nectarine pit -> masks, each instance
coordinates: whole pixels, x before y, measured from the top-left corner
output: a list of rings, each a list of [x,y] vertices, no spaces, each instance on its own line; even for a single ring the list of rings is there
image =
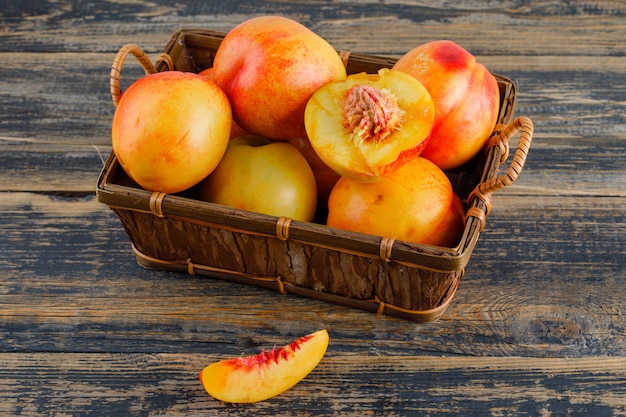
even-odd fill
[[[343,125],[349,132],[354,142],[379,142],[384,140],[400,127],[404,119],[405,112],[398,106],[397,99],[393,93],[386,89],[378,89],[368,85],[357,84],[347,91],[342,110],[344,119]]]

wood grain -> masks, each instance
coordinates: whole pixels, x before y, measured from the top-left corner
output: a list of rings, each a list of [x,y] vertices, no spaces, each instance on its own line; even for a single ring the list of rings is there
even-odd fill
[[[157,410],[172,416],[209,414],[214,415],[245,416],[250,415],[267,416],[316,415],[320,409],[327,410],[325,414],[343,416],[375,412],[389,416],[442,414],[447,415],[506,415],[513,410],[522,415],[619,415],[626,412],[623,386],[625,363],[623,358],[591,357],[580,359],[552,359],[514,358],[514,366],[509,358],[447,358],[443,361],[429,356],[406,356],[402,358],[403,367],[392,374],[386,371],[397,362],[378,357],[362,358],[337,354],[331,351],[308,377],[283,395],[262,403],[242,405],[226,404],[213,399],[203,392],[197,374],[208,362],[220,359],[217,355],[194,354],[57,354],[58,361],[51,361],[51,354],[12,353],[4,355],[2,363],[12,369],[11,375],[0,370],[0,393],[10,389],[37,394],[2,399],[0,411],[11,413],[17,410],[20,415],[50,415],[61,414],[84,415],[96,412],[111,415],[151,415]],[[592,387],[605,387],[601,395],[589,393]],[[70,404],[64,400],[68,396],[81,399]]]
[[[563,204],[537,204],[545,218],[540,222],[529,222],[529,212],[503,211],[491,217],[450,308],[439,322],[422,326],[297,297],[196,276],[148,271],[137,267],[128,240],[115,216],[92,196],[77,198],[40,194],[5,194],[0,207],[8,226],[4,226],[3,252],[10,250],[13,255],[0,263],[6,277],[0,284],[0,318],[12,336],[5,348],[52,349],[122,349],[152,348],[154,343],[175,345],[178,337],[187,350],[203,333],[217,339],[213,345],[219,351],[224,338],[218,334],[226,328],[245,334],[248,327],[270,328],[289,338],[317,327],[336,327],[346,336],[355,340],[348,345],[357,350],[360,337],[372,341],[378,351],[391,355],[436,350],[447,354],[541,356],[624,355],[624,309],[620,300],[626,290],[622,282],[623,252],[611,250],[623,241],[624,222],[601,229],[602,217],[584,220],[588,212],[610,214],[611,205],[602,210],[596,199],[591,199],[577,212],[562,218]],[[571,224],[579,224],[577,232],[583,236],[564,245],[572,230],[563,226],[564,219]],[[10,276],[42,278],[15,280]],[[20,227],[27,222],[32,226],[27,229]],[[352,328],[352,322],[359,322],[360,326]]]

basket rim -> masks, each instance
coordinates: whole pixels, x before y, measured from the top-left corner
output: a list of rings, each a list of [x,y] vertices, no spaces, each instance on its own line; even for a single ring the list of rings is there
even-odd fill
[[[288,239],[316,246],[320,246],[357,255],[402,263],[408,266],[431,270],[435,272],[451,272],[461,270],[467,265],[472,251],[479,237],[481,226],[480,219],[469,217],[459,244],[453,248],[448,248],[395,240],[384,256],[380,252],[385,237],[333,228],[323,224],[291,220],[289,226]],[[238,209],[176,195],[162,195],[158,210],[151,202],[155,193],[140,188],[117,184],[113,181],[114,175],[122,169],[112,151],[101,172],[96,189],[97,200],[111,208],[149,213],[159,217],[172,217],[215,227],[225,228],[243,233],[257,234],[284,239],[277,232],[281,218],[274,216]],[[353,246],[358,246],[362,250],[355,250]]]

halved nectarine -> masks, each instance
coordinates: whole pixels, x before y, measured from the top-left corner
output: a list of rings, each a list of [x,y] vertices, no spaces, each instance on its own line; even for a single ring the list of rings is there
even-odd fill
[[[223,360],[209,365],[200,372],[200,379],[205,389],[210,395],[219,400],[232,403],[248,403],[262,401],[275,396],[287,390],[296,384],[309,374],[319,363],[325,354],[329,341],[328,331],[323,329],[300,338],[278,349],[274,348],[270,351],[263,350],[260,354]]]
[[[377,74],[358,73],[349,76],[344,80],[331,82],[318,89],[308,102],[305,111],[305,127],[311,144],[322,160],[339,174],[358,181],[372,182],[393,171],[410,159],[419,155],[425,146],[433,126],[435,110],[431,96],[423,85],[413,77],[401,72],[382,68]]]

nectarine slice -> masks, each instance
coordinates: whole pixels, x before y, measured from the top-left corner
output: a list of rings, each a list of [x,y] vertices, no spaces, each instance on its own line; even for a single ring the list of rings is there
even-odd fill
[[[201,371],[200,378],[203,385],[208,394],[221,401],[233,403],[247,403],[263,401],[284,392],[296,384],[309,374],[319,363],[325,354],[329,341],[328,331],[323,329],[300,338],[280,348],[274,348],[270,351],[263,351],[256,355],[222,360],[209,365]]]
[[[401,72],[382,68],[377,74],[358,73],[350,75],[344,80],[328,83],[316,91],[308,102],[305,111],[305,127],[311,144],[321,159],[340,175],[357,181],[372,182],[395,170],[412,158],[418,156],[426,145],[434,122],[435,108],[430,94],[422,84],[413,77]]]

